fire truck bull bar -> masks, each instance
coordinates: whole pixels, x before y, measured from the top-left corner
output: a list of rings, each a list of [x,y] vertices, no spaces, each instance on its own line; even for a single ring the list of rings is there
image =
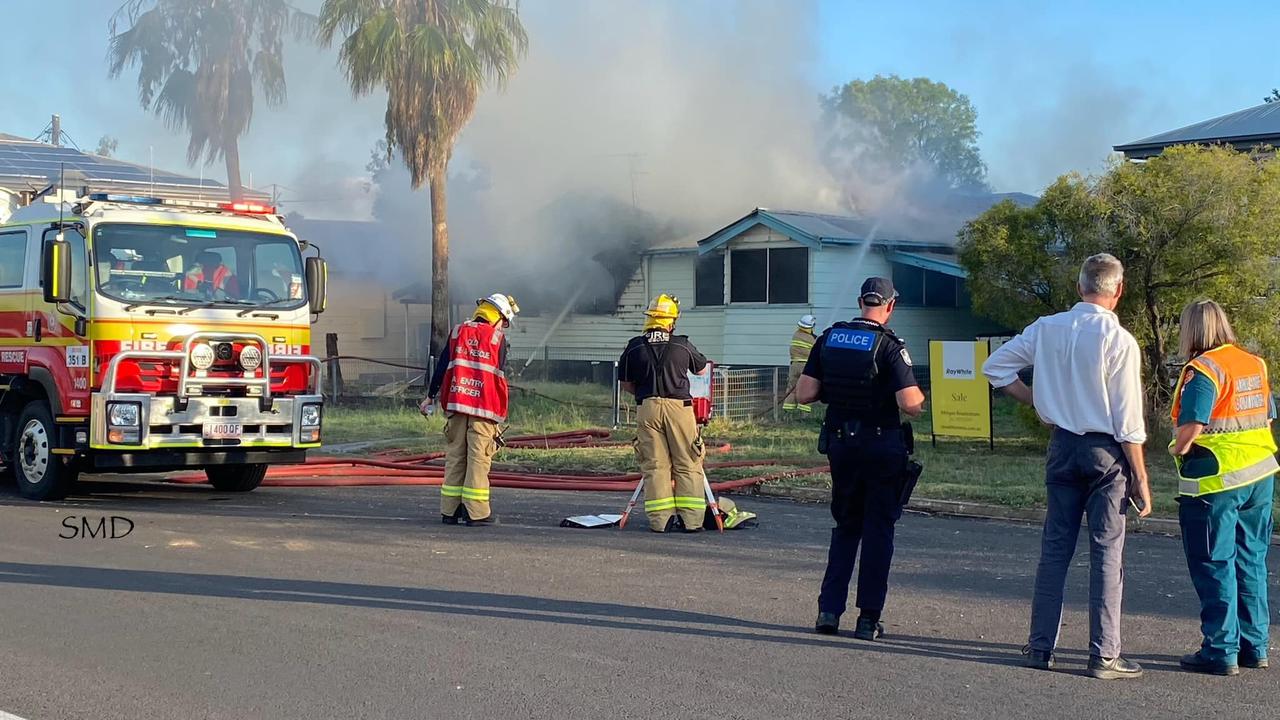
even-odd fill
[[[322,362],[313,356],[273,356],[264,337],[256,333],[200,331],[185,337],[181,350],[127,350],[113,356],[103,377],[100,391],[94,394],[91,447],[108,449],[227,447],[205,439],[194,427],[205,423],[232,420],[255,431],[234,444],[244,448],[290,448],[315,446],[320,443],[305,441],[301,434],[301,410],[304,405],[323,404],[319,390]],[[255,344],[261,352],[260,377],[210,377],[192,366],[191,349],[201,341]],[[177,393],[173,395],[157,395],[117,390],[122,363],[141,360],[176,363],[179,368]],[[107,405],[117,402],[133,402],[140,406],[138,443],[125,446],[107,441]],[[305,364],[309,370],[305,394],[274,398],[270,389],[273,366]],[[211,396],[204,390],[208,388],[246,388],[246,397]],[[164,418],[163,423],[155,424],[153,418]]]

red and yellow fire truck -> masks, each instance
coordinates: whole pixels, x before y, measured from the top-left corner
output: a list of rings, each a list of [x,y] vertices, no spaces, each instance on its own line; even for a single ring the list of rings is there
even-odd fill
[[[217,203],[89,192],[88,188],[30,202],[0,224],[0,451],[24,498],[55,499],[65,495],[80,472],[136,472],[202,468],[215,489],[246,492],[258,486],[270,464],[303,462],[307,449],[321,445],[320,361],[310,355],[310,323],[325,305],[326,266],[316,250],[292,234],[272,208],[253,202]]]

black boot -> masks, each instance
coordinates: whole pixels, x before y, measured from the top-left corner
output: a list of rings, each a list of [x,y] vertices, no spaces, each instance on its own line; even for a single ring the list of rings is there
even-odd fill
[[[820,612],[815,623],[815,632],[819,634],[828,635],[837,635],[839,631],[839,616],[833,613],[824,612]]]
[[[1050,670],[1055,667],[1056,661],[1054,654],[1050,651],[1034,650],[1028,646],[1023,649],[1022,653],[1024,657],[1023,663],[1025,667],[1044,670]]]
[[[1088,674],[1096,679],[1109,680],[1135,679],[1142,676],[1143,670],[1139,664],[1120,657],[1107,659],[1095,656],[1091,656],[1088,663]]]
[[[1242,648],[1239,654],[1239,659],[1238,666],[1251,669],[1269,669],[1269,660],[1265,655],[1261,655],[1253,650]]]
[[[883,636],[885,629],[883,624],[877,620],[869,617],[859,617],[857,623],[854,633],[854,637],[861,640],[869,641],[873,641]]]
[[[1239,667],[1235,664],[1229,664],[1224,661],[1217,661],[1207,658],[1200,651],[1181,657],[1180,666],[1185,671],[1195,673],[1220,676],[1235,676],[1239,674]]]
[[[467,518],[465,522],[466,526],[473,527],[495,526],[500,524],[498,517],[494,513],[484,518],[476,519]]]

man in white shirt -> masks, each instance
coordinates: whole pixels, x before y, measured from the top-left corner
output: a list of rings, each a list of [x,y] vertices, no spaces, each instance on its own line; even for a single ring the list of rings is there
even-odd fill
[[[1132,335],[1121,327],[1114,310],[1123,292],[1123,266],[1114,256],[1100,253],[1085,260],[1077,284],[1082,301],[1066,312],[1040,318],[990,356],[982,370],[991,384],[1023,403],[1033,405],[1042,421],[1053,428],[1046,464],[1047,508],[1033,602],[1027,658],[1027,666],[1051,670],[1060,630],[1066,576],[1075,548],[1083,514],[1087,512],[1091,551],[1089,675],[1101,679],[1137,678],[1142,667],[1121,657],[1120,627],[1126,511],[1131,487],[1141,517],[1150,514],[1151,499],[1143,452],[1145,437],[1140,349]],[[1034,365],[1033,387],[1026,387],[1017,372]]]

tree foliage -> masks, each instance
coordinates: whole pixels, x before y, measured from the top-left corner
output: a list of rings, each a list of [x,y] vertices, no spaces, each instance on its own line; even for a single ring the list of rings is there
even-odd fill
[[[118,139],[108,135],[103,135],[99,140],[97,147],[95,150],[95,154],[108,158],[113,157],[118,148]]]
[[[830,137],[828,155],[844,162],[875,166],[884,171],[899,172],[926,165],[946,188],[968,190],[986,190],[986,168],[978,148],[977,112],[967,96],[943,84],[924,78],[905,79],[895,75],[877,76],[868,81],[856,80],[835,88],[822,99]]]
[[[995,207],[966,226],[961,233],[960,260],[968,270],[975,310],[1016,329],[1042,315],[1065,310],[1076,300],[1075,277],[1084,258],[1102,250],[1116,255],[1125,265],[1125,294],[1118,310],[1123,325],[1134,334],[1143,350],[1148,396],[1153,410],[1167,405],[1177,364],[1177,323],[1183,306],[1195,298],[1212,298],[1226,307],[1242,343],[1273,361],[1280,359],[1280,294],[1276,294],[1277,274],[1275,239],[1280,233],[1280,163],[1222,147],[1180,146],[1144,163],[1119,163],[1098,179],[1065,175],[1049,188],[1036,206],[1021,209],[1007,203]]]
[[[432,220],[432,354],[443,346],[449,329],[448,246],[445,200],[446,170],[458,135],[472,116],[480,93],[490,83],[503,87],[527,49],[528,38],[511,0],[324,0],[317,37],[328,46],[341,34],[340,59],[354,94],[362,97],[381,87],[388,95],[385,119],[388,159],[399,153],[410,172],[412,188],[429,182]]]
[[[154,110],[172,130],[190,134],[187,153],[190,164],[226,160],[229,190],[234,198],[242,194],[238,142],[251,125],[256,86],[269,106],[279,106],[286,100],[283,44],[287,33],[303,39],[313,32],[315,18],[294,8],[288,0],[127,0],[110,18],[109,76],[118,77],[127,67],[138,67],[139,100],[144,109]]]

